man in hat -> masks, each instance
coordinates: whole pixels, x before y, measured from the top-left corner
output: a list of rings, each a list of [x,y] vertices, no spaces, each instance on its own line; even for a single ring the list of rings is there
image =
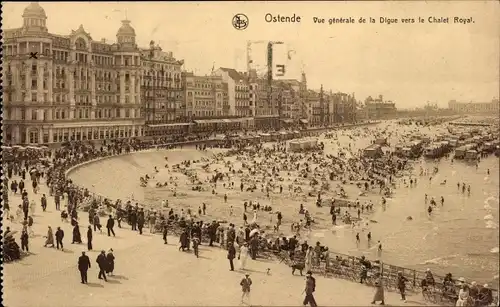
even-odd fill
[[[78,262],[78,268],[80,272],[81,278],[81,283],[84,284],[88,283],[87,278],[87,272],[90,267],[91,269],[91,265],[89,257],[86,255],[84,251],[82,251],[82,255],[79,257]]]
[[[246,273],[244,278],[241,280],[240,285],[242,288],[242,293],[241,302],[243,305],[245,297],[247,298],[249,304],[250,298],[250,291],[252,283],[252,281],[249,276],[250,276],[249,273]]]
[[[228,251],[227,258],[229,261],[230,267],[230,271],[234,271],[234,259],[236,255],[236,250],[234,246],[234,244],[230,243],[228,246]]]
[[[105,273],[108,266],[108,262],[106,256],[106,254],[104,250],[102,250],[100,254],[98,256],[96,260],[99,266],[99,271],[98,278],[107,281],[106,274],[107,273]]]
[[[307,306],[308,304],[312,307],[316,307],[317,305],[313,294],[315,291],[316,281],[314,277],[312,276],[312,272],[308,271],[306,275],[306,283],[305,288],[303,293],[305,293],[305,297],[303,303],[304,306]]]
[[[112,233],[114,238],[115,237],[114,226],[115,223],[113,218],[112,215],[109,215],[109,216],[106,227],[107,227],[108,236],[111,236]]]
[[[406,282],[409,280],[404,276],[402,271],[398,271],[397,280],[397,286],[400,292],[402,301],[406,302],[406,296],[405,292],[406,288]]]
[[[479,296],[480,306],[489,306],[492,304],[493,300],[493,293],[488,284],[484,284],[482,288],[479,291]]]

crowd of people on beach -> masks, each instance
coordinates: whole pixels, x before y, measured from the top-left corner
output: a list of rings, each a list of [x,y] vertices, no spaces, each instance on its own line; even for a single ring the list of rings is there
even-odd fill
[[[319,222],[308,205],[312,203],[317,208],[328,206],[332,225],[349,224],[354,230],[356,243],[361,242],[360,234],[370,222],[366,216],[375,209],[372,200],[359,200],[368,193],[378,195],[381,207],[385,210],[386,200],[397,188],[417,185],[417,176],[404,176],[413,166],[408,160],[389,154],[378,160],[364,159],[361,151],[348,144],[338,144],[338,155],[325,155],[318,149],[291,154],[283,140],[266,147],[260,142],[246,142],[206,160],[187,161],[171,166],[166,158],[165,170],[172,175],[165,185],[174,185],[172,198],[163,200],[160,204],[141,204],[133,199],[113,200],[93,194],[86,188],[75,185],[66,175],[66,171],[72,166],[101,157],[147,149],[158,144],[164,144],[168,140],[162,139],[154,142],[143,142],[136,140],[116,141],[97,146],[91,144],[76,142],[54,151],[20,151],[12,162],[5,163],[7,187],[13,195],[20,194],[22,202],[15,213],[10,211],[9,202],[4,205],[4,216],[12,222],[22,224],[19,249],[9,227],[4,234],[4,250],[8,260],[20,259],[23,251],[29,252],[29,244],[38,198],[43,212],[47,207],[47,197],[53,197],[56,210],[60,211],[61,223],[69,223],[73,226],[72,244],[83,244],[80,228],[83,218],[78,216],[83,211],[88,213],[87,250],[93,250],[92,240],[94,231],[102,232],[101,219],[105,219],[107,236],[115,236],[115,221],[119,229],[125,223],[142,235],[145,227],[151,233],[161,233],[165,245],[169,234],[173,233],[179,236],[179,250],[199,257],[199,244],[217,245],[226,248],[230,271],[235,271],[234,258],[239,260],[239,270],[245,271],[248,260],[260,257],[285,257],[292,269],[292,274],[297,270],[307,272],[304,305],[316,306],[314,295],[316,280],[311,276],[322,267],[326,268],[333,263],[344,264],[346,259],[338,256],[332,258],[328,247],[318,242],[311,244],[306,241],[312,230]],[[212,208],[205,203],[199,204],[198,210],[187,208],[174,208],[180,181],[174,171],[188,178],[192,191],[210,191],[212,195],[219,195],[223,189],[223,201],[229,208],[229,214],[215,218],[207,213]],[[230,199],[231,205],[227,204],[229,195],[248,193],[261,193],[265,198],[284,197],[300,200],[296,215],[285,217],[280,207],[261,204],[259,200],[242,201],[243,212],[241,219],[233,214],[235,201]],[[107,276],[113,274],[115,257],[110,248],[107,254],[103,249],[96,260],[99,268],[98,278],[107,281]],[[63,250],[64,233],[59,226],[53,234],[52,226],[48,226],[45,245]],[[385,304],[383,274],[374,273],[376,291],[373,301]],[[82,283],[87,283],[87,272],[91,265],[89,257],[83,252],[77,261]],[[374,264],[363,257],[359,260],[362,268],[360,275],[361,284],[365,281]],[[242,301],[248,297],[252,281],[247,273],[241,281]],[[457,297],[457,307],[465,299],[465,291],[474,297],[466,283],[459,280],[462,285]],[[406,300],[405,288],[408,281],[400,272],[397,281],[402,300]],[[359,128],[352,132],[353,138],[370,135],[373,131]],[[485,284],[477,293],[490,292],[484,307],[493,300],[490,287]],[[39,195],[40,184],[46,184],[50,195]],[[424,196],[431,209],[437,204],[433,197]],[[160,170],[156,168],[154,172],[143,177],[153,181]],[[349,187],[350,182],[357,187],[358,194],[353,197]],[[382,253],[382,243],[378,240],[376,246],[379,257]],[[291,225],[289,230],[283,228],[284,219]],[[221,167],[205,169],[202,165],[216,165]],[[369,244],[372,240],[372,231],[366,235]],[[464,194],[466,183],[458,183]],[[428,170],[421,170],[421,176],[428,176]],[[200,169],[204,169],[207,179],[202,178]],[[25,182],[31,182],[29,193]],[[338,182],[336,187],[332,187],[332,182]],[[467,184],[468,195],[472,190]],[[439,200],[444,206],[444,197]],[[430,282],[423,285],[424,290]]]

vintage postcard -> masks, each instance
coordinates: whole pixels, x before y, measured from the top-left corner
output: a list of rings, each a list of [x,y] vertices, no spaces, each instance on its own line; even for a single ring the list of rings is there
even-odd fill
[[[499,131],[500,3],[496,1],[314,1],[60,2],[9,2],[2,2],[2,188],[3,302],[5,306],[349,306],[498,306],[499,272]]]

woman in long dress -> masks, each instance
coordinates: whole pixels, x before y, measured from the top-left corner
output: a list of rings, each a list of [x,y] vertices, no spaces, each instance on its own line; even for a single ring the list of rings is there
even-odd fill
[[[306,251],[305,260],[305,271],[311,271],[312,267],[312,262],[313,250],[312,246],[309,246],[308,250]]]
[[[255,210],[254,209],[253,214],[252,224],[257,223],[257,211]]]
[[[73,233],[72,244],[76,243],[80,244],[82,243],[81,234],[80,232],[78,223],[75,223],[73,230]]]
[[[248,246],[248,245],[246,242],[241,246],[240,251],[240,268],[243,270],[245,270],[246,262],[248,258],[249,251]]]
[[[114,267],[115,266],[114,262],[115,258],[113,254],[113,248],[112,250],[111,248],[106,257],[108,264],[106,271],[109,275],[113,275]]]
[[[375,283],[376,290],[372,301],[371,304],[375,304],[376,302],[381,301],[380,305],[385,305],[385,300],[384,289],[381,276],[379,275],[381,274],[377,274],[377,279]]]
[[[467,303],[469,299],[469,288],[466,284],[462,284],[459,292],[458,297],[456,304],[456,306],[467,306]]]
[[[47,245],[53,245],[50,247],[54,247],[54,237],[52,229],[49,225],[48,228],[47,235],[44,247],[47,247]]]

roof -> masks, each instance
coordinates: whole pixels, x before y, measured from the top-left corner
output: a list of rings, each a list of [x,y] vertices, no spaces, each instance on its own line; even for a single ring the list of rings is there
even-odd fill
[[[135,31],[131,25],[130,26],[131,21],[129,20],[124,20],[122,21],[122,25],[119,29],[117,33],[117,37],[118,35],[123,36],[136,36]]]
[[[28,7],[25,8],[23,12],[23,17],[32,17],[47,18],[46,14],[43,8],[36,2],[31,2]]]
[[[230,68],[226,68],[220,67],[221,70],[227,72],[230,78],[236,81],[245,80],[244,76],[238,72],[234,69]]]

